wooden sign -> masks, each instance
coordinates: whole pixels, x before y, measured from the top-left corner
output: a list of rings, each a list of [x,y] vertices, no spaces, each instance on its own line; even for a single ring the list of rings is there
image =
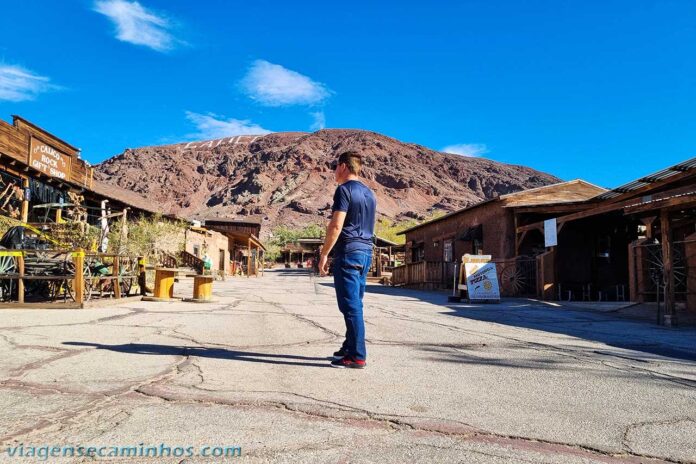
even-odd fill
[[[71,171],[71,157],[57,150],[51,146],[31,136],[30,142],[29,161],[29,165],[33,168],[47,175],[61,179],[69,180]]]

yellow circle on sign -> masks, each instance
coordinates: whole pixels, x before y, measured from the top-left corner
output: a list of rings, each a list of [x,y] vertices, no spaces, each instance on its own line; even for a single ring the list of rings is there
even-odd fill
[[[491,290],[492,288],[492,283],[489,281],[487,279],[484,283],[484,289],[487,290]]]

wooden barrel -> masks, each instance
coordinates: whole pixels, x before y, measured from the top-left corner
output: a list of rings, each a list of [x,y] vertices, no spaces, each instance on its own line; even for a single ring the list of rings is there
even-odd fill
[[[154,298],[167,299],[173,298],[174,294],[174,283],[176,271],[171,269],[167,269],[157,268],[155,271],[155,281]]]
[[[194,276],[193,295],[193,300],[206,301],[212,299],[212,290],[214,277],[205,275]]]

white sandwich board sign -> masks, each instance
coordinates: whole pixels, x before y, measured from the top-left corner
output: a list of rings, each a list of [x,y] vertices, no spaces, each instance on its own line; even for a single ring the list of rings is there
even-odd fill
[[[500,301],[500,292],[495,263],[487,262],[489,263],[466,263],[465,266],[468,297],[470,301]]]

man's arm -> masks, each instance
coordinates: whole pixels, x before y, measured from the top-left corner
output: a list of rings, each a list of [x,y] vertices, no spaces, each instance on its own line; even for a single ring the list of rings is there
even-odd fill
[[[325,236],[324,245],[322,248],[319,266],[320,273],[324,275],[328,274],[328,255],[333,248],[340,235],[347,213],[344,211],[333,211],[332,218],[327,227]]]

